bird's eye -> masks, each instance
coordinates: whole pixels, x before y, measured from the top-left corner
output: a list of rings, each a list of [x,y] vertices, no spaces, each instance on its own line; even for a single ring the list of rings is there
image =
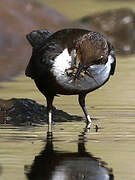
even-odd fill
[[[100,56],[100,58],[99,58],[94,62],[97,64],[102,64],[102,62],[104,58],[104,56]]]
[[[99,63],[100,61],[101,63],[104,58],[104,56],[99,56],[101,57],[98,59]]]
[[[102,60],[104,57],[105,56],[100,56],[99,60]]]

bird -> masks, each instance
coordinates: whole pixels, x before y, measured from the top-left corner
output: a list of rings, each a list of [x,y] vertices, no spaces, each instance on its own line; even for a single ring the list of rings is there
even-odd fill
[[[52,117],[53,101],[55,96],[66,95],[78,95],[79,104],[83,111],[86,119],[86,125],[85,129],[90,129],[92,121],[87,109],[86,106],[85,100],[88,93],[93,91],[105,84],[109,80],[110,76],[114,74],[116,65],[116,60],[115,51],[113,46],[108,39],[101,34],[90,30],[73,28],[69,28],[65,29],[62,29],[55,32],[52,32],[46,29],[40,30],[34,30],[25,36],[28,40],[32,47],[32,54],[29,62],[26,68],[25,73],[26,76],[34,80],[35,83],[40,92],[45,96],[47,102],[48,124],[48,132],[52,132]]]

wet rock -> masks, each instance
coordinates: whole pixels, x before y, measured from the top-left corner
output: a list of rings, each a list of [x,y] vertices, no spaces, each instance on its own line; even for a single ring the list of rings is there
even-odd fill
[[[47,121],[47,109],[46,107],[42,105],[37,103],[36,101],[29,99],[21,99],[13,98],[9,100],[4,100],[0,99],[0,124],[4,124],[21,125],[32,125],[45,124]],[[59,110],[54,107],[53,110],[53,118],[54,122],[62,122],[81,121],[83,118],[79,116],[71,115],[61,110]]]
[[[104,35],[111,41],[115,48],[117,53],[122,55],[126,55],[135,53],[135,14],[131,9],[123,8],[125,9],[120,9],[110,10],[102,13],[98,13],[88,16],[86,16],[77,21],[76,21],[69,25],[75,27],[79,27],[89,29],[100,32],[101,33]]]
[[[12,75],[16,75],[19,72],[25,69],[31,55],[31,48],[25,37],[26,35],[27,34],[33,30],[42,29],[48,29],[52,31],[58,30],[57,29],[61,23],[66,22],[69,20],[61,14],[50,8],[44,4],[42,4],[35,0],[5,0],[0,2],[0,81],[4,80],[8,80]]]

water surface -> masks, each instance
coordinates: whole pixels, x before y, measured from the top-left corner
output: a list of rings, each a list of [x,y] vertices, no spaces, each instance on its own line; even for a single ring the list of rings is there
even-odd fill
[[[85,138],[85,146],[86,150],[92,157],[96,158],[100,158],[100,160],[105,165],[105,169],[112,169],[112,173],[115,179],[121,180],[124,179],[128,179],[133,180],[135,177],[134,173],[135,155],[135,143],[134,145],[135,137],[135,124],[133,118],[122,117],[118,117],[107,117],[102,118],[102,122],[96,121],[93,123],[97,123],[101,128],[97,133],[93,127],[90,133],[86,133]],[[46,134],[47,128],[46,126],[42,127],[10,127],[12,126],[6,127],[2,126],[0,136],[0,161],[1,173],[0,177],[5,180],[12,179],[16,180],[20,179],[25,180],[29,177],[27,174],[31,173],[33,165],[37,167],[34,173],[37,174],[46,170],[47,162],[45,158],[47,152],[40,156],[41,152],[45,150],[44,149],[46,144]],[[58,123],[54,126],[53,141],[53,146],[54,150],[56,150],[58,154],[62,153],[61,157],[65,152],[67,156],[74,154],[78,152],[78,145],[79,135],[81,135],[83,131],[84,123],[80,122],[75,123],[74,122],[70,123]],[[35,165],[35,158],[39,157],[40,161]],[[91,170],[93,166],[89,164],[90,165],[86,168]],[[80,166],[80,163],[76,163],[76,167]],[[73,160],[77,162],[79,161]]]

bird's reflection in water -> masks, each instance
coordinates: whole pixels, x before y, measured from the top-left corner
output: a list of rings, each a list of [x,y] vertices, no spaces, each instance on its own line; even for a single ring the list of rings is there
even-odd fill
[[[97,158],[93,157],[90,153],[86,152],[85,145],[86,140],[85,135],[83,132],[79,137],[78,144],[78,152],[67,152],[55,151],[53,147],[53,139],[51,134],[47,136],[47,142],[43,151],[37,156],[36,156],[34,161],[30,169],[31,170],[26,170],[27,172],[27,176],[28,180],[114,180],[114,175],[112,174],[112,170],[104,166],[107,164]]]

